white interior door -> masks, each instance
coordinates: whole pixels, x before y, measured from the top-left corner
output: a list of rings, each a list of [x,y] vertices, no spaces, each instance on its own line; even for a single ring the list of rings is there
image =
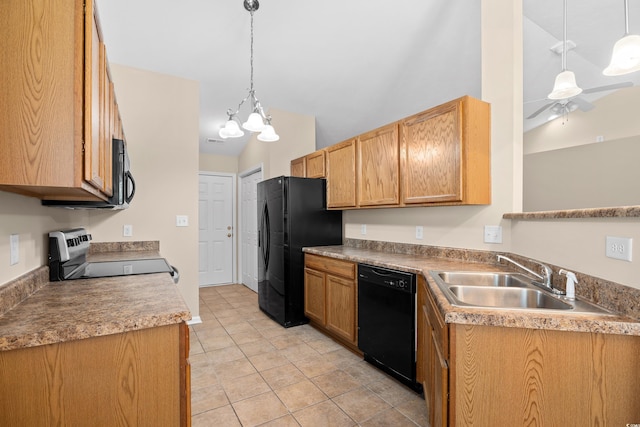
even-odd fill
[[[232,283],[233,279],[233,184],[234,176],[226,175],[216,175],[200,174],[199,179],[199,285],[215,285]]]
[[[258,264],[257,256],[258,252],[257,237],[258,233],[257,216],[257,183],[262,180],[262,171],[259,170],[241,178],[241,222],[240,226],[241,230],[242,260],[242,283],[256,292],[258,292]]]

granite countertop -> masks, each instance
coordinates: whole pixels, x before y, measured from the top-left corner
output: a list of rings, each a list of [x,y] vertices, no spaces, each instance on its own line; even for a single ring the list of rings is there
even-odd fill
[[[452,306],[428,272],[433,270],[478,271],[512,271],[502,265],[489,261],[495,259],[495,255],[482,257],[478,260],[473,257],[458,253],[456,257],[449,257],[446,250],[434,255],[397,253],[381,250],[348,246],[304,247],[303,252],[313,254],[420,274],[424,276],[435,300],[447,323],[557,330],[631,335],[640,336],[640,321],[619,314],[603,315],[578,314],[543,311],[527,311],[499,309]]]
[[[0,351],[57,343],[179,323],[191,319],[191,315],[178,289],[169,274],[163,273],[48,282],[48,266],[40,268],[0,287],[0,300],[4,302],[14,298],[17,302],[12,306],[5,306],[0,312]],[[128,253],[118,252],[107,252],[91,255],[92,260],[159,258],[161,254],[152,250],[141,250]]]

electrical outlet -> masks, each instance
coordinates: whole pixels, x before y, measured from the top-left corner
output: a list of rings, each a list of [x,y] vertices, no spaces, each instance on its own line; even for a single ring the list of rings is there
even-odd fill
[[[418,239],[422,240],[424,236],[423,233],[423,226],[416,226],[415,231],[415,238]]]
[[[17,234],[11,234],[10,237],[10,265],[13,265],[18,264],[19,260],[19,235]]]
[[[176,226],[179,227],[186,227],[189,225],[188,216],[186,215],[177,215],[176,218]]]
[[[624,238],[618,237],[606,236],[606,256],[611,258],[628,261],[632,261],[632,238]]]
[[[361,229],[360,231],[361,235],[366,235],[367,233],[367,228],[366,224],[361,224]]]
[[[133,226],[131,225],[124,225],[123,228],[123,236],[126,237],[132,237],[133,235]]]
[[[486,225],[488,226],[484,226],[484,243],[502,243],[502,226],[490,226]]]

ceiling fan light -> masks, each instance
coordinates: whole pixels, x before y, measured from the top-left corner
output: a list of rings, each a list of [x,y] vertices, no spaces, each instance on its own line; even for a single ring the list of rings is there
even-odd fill
[[[578,87],[576,82],[575,75],[572,71],[564,70],[556,76],[555,83],[552,92],[548,96],[549,99],[566,99],[577,95],[581,93],[582,89]]]
[[[610,64],[602,73],[606,76],[616,76],[623,75],[640,70],[640,35],[626,35],[615,43]]]
[[[238,123],[234,120],[228,120],[223,128],[219,132],[220,137],[225,138],[235,138],[244,136],[244,132],[239,128]]]
[[[263,131],[258,135],[257,139],[264,142],[274,142],[280,140],[279,135],[277,135],[272,125],[266,125]]]
[[[253,132],[260,132],[265,129],[265,125],[261,116],[257,112],[251,113],[247,119],[247,121],[242,124],[242,127],[247,130]]]

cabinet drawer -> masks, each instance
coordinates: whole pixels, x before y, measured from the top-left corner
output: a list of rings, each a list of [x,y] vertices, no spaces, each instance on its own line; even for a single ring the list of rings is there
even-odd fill
[[[426,292],[426,303],[429,321],[433,329],[434,342],[439,345],[442,352],[442,356],[445,360],[449,358],[448,331],[447,326],[436,305],[430,292]]]
[[[355,269],[355,263],[335,259],[311,254],[305,254],[305,266],[317,270],[329,272],[334,275],[340,276],[351,279],[355,279],[356,274]]]

